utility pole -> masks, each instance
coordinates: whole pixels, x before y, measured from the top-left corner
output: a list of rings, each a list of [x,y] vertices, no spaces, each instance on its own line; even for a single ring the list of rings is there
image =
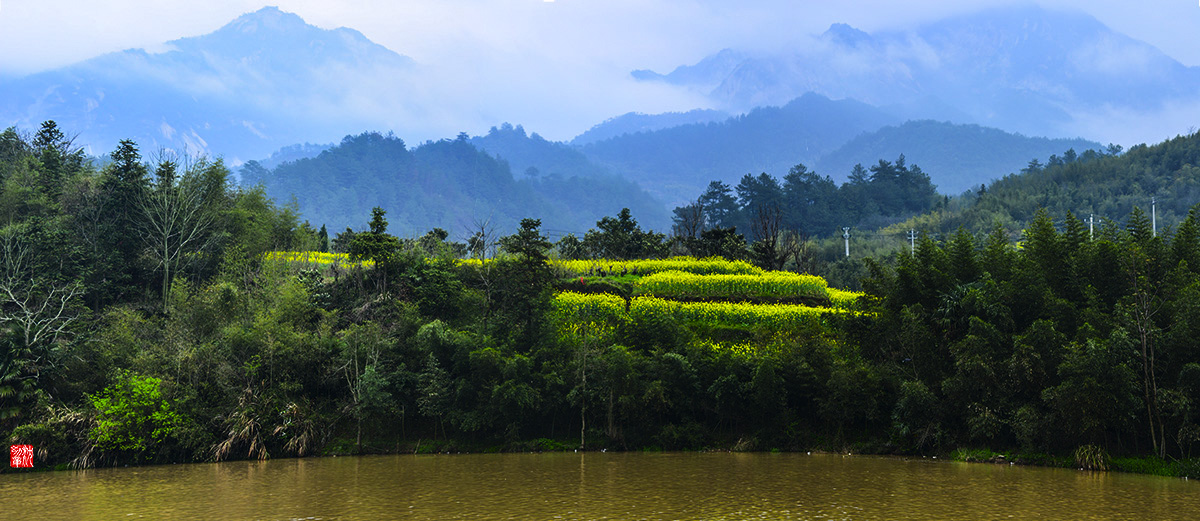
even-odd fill
[[[1156,217],[1156,198],[1152,196],[1152,236],[1155,237],[1157,236]]]
[[[908,236],[910,243],[910,254],[915,257],[915,240],[917,236],[915,229],[910,229]]]
[[[843,237],[845,244],[845,257],[849,257],[850,253],[849,252],[849,244],[850,232],[849,234],[850,227],[842,227],[843,231]]]
[[[1094,214],[1089,214],[1089,241],[1094,240]]]

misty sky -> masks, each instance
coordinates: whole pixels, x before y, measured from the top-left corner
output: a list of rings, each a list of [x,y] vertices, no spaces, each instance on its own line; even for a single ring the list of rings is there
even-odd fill
[[[155,50],[162,42],[211,32],[240,15],[271,4],[301,16],[309,23],[323,28],[350,27],[425,66],[438,95],[461,105],[475,105],[472,120],[462,120],[449,110],[440,124],[404,137],[422,139],[444,137],[461,130],[476,134],[501,121],[520,123],[553,139],[567,139],[605,118],[631,111],[656,112],[697,108],[702,102],[671,90],[630,81],[628,71],[643,68],[666,72],[681,64],[689,64],[723,48],[776,49],[824,31],[831,23],[843,22],[867,31],[908,28],[918,23],[989,6],[1031,3],[1006,0],[911,0],[907,1],[749,0],[405,0],[208,0],[203,2],[151,0],[0,0],[0,78],[57,67],[108,52],[137,47]],[[1126,0],[1041,0],[1042,7],[1086,11],[1114,29],[1151,44],[1186,65],[1200,65],[1200,4],[1195,0],[1157,0],[1148,4]]]

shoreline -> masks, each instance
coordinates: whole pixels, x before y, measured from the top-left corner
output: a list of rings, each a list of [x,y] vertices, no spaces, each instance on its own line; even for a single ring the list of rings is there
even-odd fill
[[[708,448],[688,450],[663,450],[652,447],[639,449],[599,448],[581,450],[553,440],[537,439],[516,444],[525,447],[466,444],[456,440],[437,442],[418,440],[414,443],[400,444],[391,450],[374,447],[361,452],[342,450],[337,440],[331,444],[324,453],[301,456],[289,455],[256,460],[251,458],[199,461],[176,461],[123,464],[77,468],[65,463],[28,469],[0,468],[0,475],[48,472],[151,467],[181,465],[320,458],[411,455],[416,456],[445,456],[483,454],[650,453],[690,453],[694,454],[715,453],[837,455],[845,457],[879,457],[892,459],[941,461],[982,464],[1070,469],[1092,472],[1108,472],[1149,475],[1187,480],[1194,476],[1200,478],[1200,458],[1181,460],[1165,460],[1151,456],[1114,457],[1104,456],[1103,468],[1084,468],[1070,456],[1012,451],[994,451],[983,448],[962,448],[927,455],[864,451],[860,452],[818,449],[802,450],[787,450],[775,448],[763,450],[748,450]]]

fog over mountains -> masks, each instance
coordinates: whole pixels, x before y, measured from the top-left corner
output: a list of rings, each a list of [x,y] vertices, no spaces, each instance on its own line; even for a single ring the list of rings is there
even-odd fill
[[[0,81],[0,125],[32,129],[52,118],[92,155],[106,155],[120,139],[133,138],[148,155],[161,148],[222,157],[234,167],[255,158],[269,170],[324,150],[308,143],[335,143],[366,131],[390,132],[417,145],[426,136],[452,138],[462,130],[477,135],[470,145],[504,161],[514,179],[545,187],[550,179],[624,177],[639,184],[665,206],[644,219],[663,224],[668,208],[693,199],[711,179],[734,182],[746,173],[786,174],[788,167],[802,162],[839,181],[852,165],[904,155],[925,170],[943,193],[954,193],[1018,170],[1025,162],[1072,148],[1097,148],[1112,141],[1130,146],[1129,135],[1166,135],[1200,119],[1200,68],[1184,66],[1151,46],[1117,33],[1085,14],[1050,11],[1034,7],[994,9],[930,23],[905,31],[867,33],[842,23],[789,48],[770,51],[730,48],[669,72],[632,71],[638,82],[703,103],[690,112],[615,115],[605,122],[576,122],[581,132],[571,143],[548,143],[536,134],[488,133],[474,123],[509,109],[462,103],[453,86],[431,79],[430,66],[373,42],[352,28],[316,28],[293,14],[269,7],[240,17],[210,34],[173,40],[158,52],[134,49],[108,54],[57,69]],[[369,193],[347,198],[371,206]]]
[[[146,152],[165,147],[197,154],[222,155],[234,163],[263,157],[284,146],[310,141],[333,142],[348,134],[389,127],[406,119],[422,117],[421,109],[387,93],[400,91],[416,71],[412,60],[372,42],[355,30],[342,28],[327,31],[307,24],[298,16],[270,7],[242,16],[211,34],[168,42],[166,52],[150,53],[138,48],[105,55],[63,68],[0,83],[0,123],[31,129],[47,119],[55,119],[63,129],[80,133],[76,142],[98,156],[112,150],[120,139],[133,138]]]
[[[911,31],[870,34],[836,23],[806,46],[774,52],[748,52],[730,48],[665,74],[644,70],[633,71],[635,79],[670,83],[706,93],[720,109],[742,111],[761,105],[780,105],[809,91],[835,98],[851,98],[886,109],[905,119],[933,119],[982,124],[1035,136],[1075,137],[1122,142],[1135,133],[1121,126],[1195,121],[1200,114],[1200,68],[1187,67],[1149,45],[1113,31],[1086,14],[1050,11],[1035,7],[992,9],[927,24]]]

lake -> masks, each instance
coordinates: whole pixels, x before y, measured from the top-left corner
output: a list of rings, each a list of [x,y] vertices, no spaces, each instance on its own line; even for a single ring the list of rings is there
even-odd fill
[[[1200,484],[1187,480],[1139,475],[917,459],[811,454],[723,453],[548,453],[377,456],[272,460],[0,475],[0,519],[379,519],[697,519],[720,520],[763,519],[923,519],[1200,519]]]

